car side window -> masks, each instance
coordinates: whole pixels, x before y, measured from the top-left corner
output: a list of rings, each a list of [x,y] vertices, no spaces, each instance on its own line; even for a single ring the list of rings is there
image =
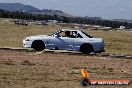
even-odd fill
[[[71,38],[72,36],[72,35],[71,31],[65,31],[65,36],[63,37],[67,37]]]
[[[59,35],[61,36],[59,37],[64,37],[65,36],[65,32],[63,31],[58,34]]]
[[[76,32],[78,31],[73,31],[72,34],[72,38],[84,38],[78,33]]]
[[[74,38],[84,38],[76,31],[60,31],[62,32],[55,34],[59,37],[63,37]]]
[[[61,37],[70,37],[71,38],[72,36],[72,32],[70,31],[63,31],[57,34]]]

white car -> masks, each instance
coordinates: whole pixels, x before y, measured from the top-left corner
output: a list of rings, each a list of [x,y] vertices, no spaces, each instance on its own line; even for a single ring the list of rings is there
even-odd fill
[[[100,53],[105,51],[104,48],[104,41],[100,38],[94,38],[88,34],[80,30],[63,29],[61,30],[60,30],[50,35],[42,35],[32,36],[24,38],[23,42],[23,46],[27,48],[32,48],[37,51],[41,51],[45,49],[49,49],[62,50],[72,50],[79,51],[83,53],[99,52]]]

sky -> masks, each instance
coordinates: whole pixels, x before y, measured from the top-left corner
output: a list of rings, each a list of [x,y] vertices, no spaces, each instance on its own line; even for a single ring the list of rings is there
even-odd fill
[[[132,0],[0,0],[0,3],[20,3],[28,5],[31,5],[36,7],[40,9],[50,9],[61,10],[69,14],[76,16],[86,16],[95,17],[93,16],[101,17],[107,19],[132,19]]]

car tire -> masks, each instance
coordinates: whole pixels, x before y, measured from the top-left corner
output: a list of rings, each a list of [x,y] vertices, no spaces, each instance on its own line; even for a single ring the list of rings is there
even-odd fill
[[[80,46],[80,52],[87,54],[92,53],[90,52],[94,52],[93,46],[90,44],[85,44],[87,43],[83,44]]]
[[[37,40],[32,43],[32,48],[37,51],[41,51],[45,49],[45,46],[43,41]]]

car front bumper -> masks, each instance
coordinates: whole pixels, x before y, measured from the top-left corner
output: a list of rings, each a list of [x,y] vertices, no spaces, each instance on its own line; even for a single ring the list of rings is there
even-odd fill
[[[31,48],[32,42],[33,41],[29,41],[23,40],[23,47],[27,48]]]

